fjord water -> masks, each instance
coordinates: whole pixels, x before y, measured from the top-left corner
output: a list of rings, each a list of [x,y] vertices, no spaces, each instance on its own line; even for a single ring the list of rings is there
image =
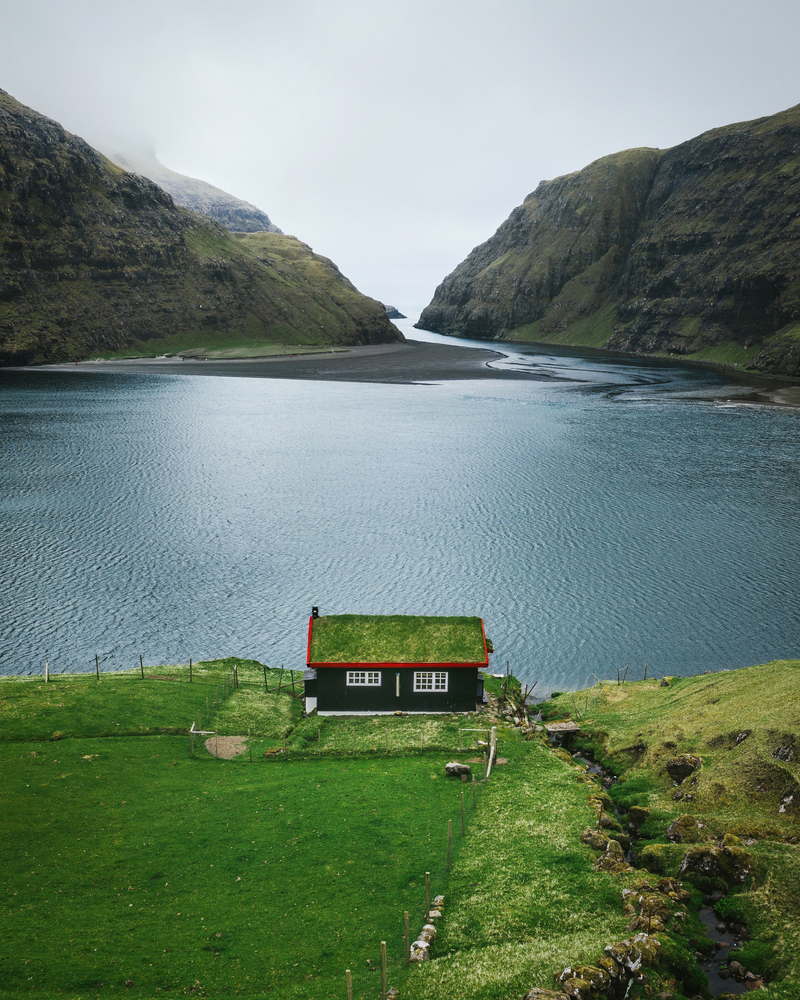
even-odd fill
[[[797,598],[800,561],[800,412],[719,402],[724,376],[675,364],[620,360],[568,350],[550,354],[509,345],[504,365],[535,369],[553,381],[469,381],[408,385],[39,371],[0,372],[1,583],[0,674],[42,673],[46,657],[53,671],[93,671],[96,652],[103,670],[166,663],[236,654],[298,669],[304,665],[307,616],[313,603],[324,613],[480,614],[495,645],[494,670],[510,667],[542,692],[580,687],[630,666],[629,676],[677,674],[737,667],[800,654],[800,615]]]

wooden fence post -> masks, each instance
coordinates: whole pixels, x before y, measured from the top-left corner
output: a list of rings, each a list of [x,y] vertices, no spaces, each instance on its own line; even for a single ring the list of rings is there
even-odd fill
[[[191,684],[193,681],[193,676],[192,678],[193,668],[192,660],[191,656],[189,662],[190,673],[190,677],[189,679]]]
[[[348,968],[346,971],[346,976],[347,996],[348,1000],[353,1000],[352,983],[351,971]]]
[[[646,681],[648,669],[648,663],[647,658],[645,662],[645,667],[643,680]]]
[[[45,670],[45,683],[49,683],[49,659],[46,659]]]
[[[264,678],[265,684],[265,693],[269,693],[268,688],[267,673],[267,669],[265,664],[263,667]]]
[[[387,961],[386,942],[381,940],[381,1000],[386,1000],[387,992]]]
[[[144,679],[143,666],[143,658],[141,653],[140,656],[140,664],[141,678]]]
[[[96,670],[96,677],[98,681],[99,679],[99,661],[97,653],[95,656]]]
[[[285,665],[281,664],[281,670],[279,678],[279,682],[278,693],[280,693],[282,688],[282,678],[284,670],[284,666]]]
[[[426,897],[425,920],[426,923],[429,922],[430,916],[430,872],[425,872],[426,884]]]

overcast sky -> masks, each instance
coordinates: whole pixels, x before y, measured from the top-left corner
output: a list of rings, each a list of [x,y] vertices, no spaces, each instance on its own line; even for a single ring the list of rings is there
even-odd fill
[[[800,101],[800,4],[795,0],[553,0],[214,0],[0,0],[0,87],[99,147],[135,151],[149,146],[169,168],[210,182],[264,209],[277,225],[333,259],[362,291],[415,315],[430,299],[437,284],[535,188],[539,181],[576,170],[602,155],[633,146],[669,147],[712,127],[775,113]]]

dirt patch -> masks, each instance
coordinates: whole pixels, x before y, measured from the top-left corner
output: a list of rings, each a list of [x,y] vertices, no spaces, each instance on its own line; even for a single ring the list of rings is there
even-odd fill
[[[205,741],[205,747],[211,755],[221,759],[231,759],[247,750],[247,738],[240,736],[227,736],[223,737],[211,736]]]

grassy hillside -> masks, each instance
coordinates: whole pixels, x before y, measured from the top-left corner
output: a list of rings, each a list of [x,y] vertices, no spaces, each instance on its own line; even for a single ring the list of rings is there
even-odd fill
[[[728,895],[717,908],[727,918],[747,922],[752,938],[734,957],[772,978],[770,996],[800,996],[794,985],[800,981],[800,758],[797,747],[800,728],[800,660],[782,660],[741,670],[682,678],[669,678],[667,687],[658,679],[621,684],[606,680],[588,690],[559,696],[547,705],[547,719],[572,717],[582,727],[577,746],[585,746],[621,776],[610,794],[623,815],[635,807],[649,811],[634,849],[640,863],[658,874],[675,875],[692,844],[713,846],[725,843],[751,856],[752,874],[732,887],[712,878],[696,878],[703,890],[724,889]],[[667,770],[668,764],[686,753],[700,760],[697,769],[678,785]],[[684,816],[682,841],[669,838],[666,831]]]
[[[682,356],[778,375],[800,376],[800,256],[797,245],[800,198],[800,105],[770,117],[715,129],[668,150],[632,149],[605,157],[570,175],[541,183],[490,239],[476,249],[440,285],[417,325],[445,334],[590,346],[639,354]]]
[[[208,218],[176,206],[171,197],[147,179],[124,172],[77,137],[0,91],[0,364],[25,364],[137,353],[159,353],[212,345],[221,349],[256,344],[348,344],[393,341],[401,337],[378,302],[360,294],[334,264],[294,238],[274,233],[250,233],[238,239]]]

